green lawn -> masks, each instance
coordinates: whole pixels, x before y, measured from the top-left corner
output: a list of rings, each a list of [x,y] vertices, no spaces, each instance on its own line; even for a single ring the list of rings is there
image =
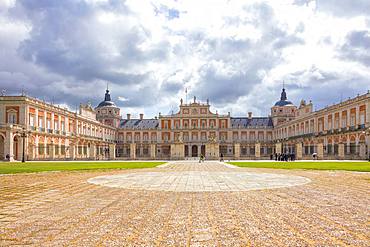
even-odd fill
[[[318,170],[344,170],[351,171],[370,172],[370,162],[322,162],[318,161],[312,162],[301,162],[296,162],[227,162],[230,164],[235,165],[240,167],[263,168],[287,169],[297,169]]]
[[[166,163],[164,162],[142,162],[138,161],[132,162],[90,162],[34,162],[18,163],[0,162],[0,174],[28,173],[36,172],[53,171],[63,171],[84,170],[107,169],[127,169],[148,168],[155,167],[159,165]]]

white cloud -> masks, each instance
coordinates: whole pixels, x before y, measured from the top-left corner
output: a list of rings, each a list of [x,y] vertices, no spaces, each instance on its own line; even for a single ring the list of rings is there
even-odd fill
[[[334,1],[286,0],[280,1],[268,0],[264,1],[194,0],[179,1],[167,0],[128,0],[124,1],[104,0],[65,1],[7,0],[0,3],[0,42],[1,46],[0,69],[0,86],[14,93],[19,92],[22,84],[26,86],[29,93],[38,97],[53,97],[57,102],[72,105],[90,100],[97,104],[103,98],[106,82],[110,82],[111,93],[117,104],[122,107],[122,112],[144,112],[149,117],[159,112],[166,113],[178,105],[180,97],[185,98],[184,88],[189,88],[189,98],[196,94],[202,101],[208,98],[220,112],[230,111],[235,115],[244,115],[251,110],[257,115],[267,115],[270,107],[279,96],[282,80],[288,84],[288,97],[297,103],[302,98],[313,97],[321,107],[336,100],[342,91],[352,96],[365,91],[369,84],[368,59],[369,45],[356,46],[353,40],[361,39],[370,29],[369,21],[370,15],[366,1],[354,2],[343,0],[338,4]],[[331,94],[325,92],[330,88]]]

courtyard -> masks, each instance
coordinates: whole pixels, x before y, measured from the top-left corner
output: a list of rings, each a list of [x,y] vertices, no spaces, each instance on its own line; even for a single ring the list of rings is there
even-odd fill
[[[175,161],[157,166],[149,165],[142,169],[107,170],[72,170],[0,175],[0,246],[24,245],[47,246],[295,246],[342,246],[346,245],[369,246],[369,230],[370,206],[369,189],[370,176],[369,172],[307,170],[240,167],[215,161],[200,163],[196,161]]]

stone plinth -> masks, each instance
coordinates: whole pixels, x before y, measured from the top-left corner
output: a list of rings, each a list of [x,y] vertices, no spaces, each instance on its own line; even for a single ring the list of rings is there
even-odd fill
[[[132,159],[136,159],[136,145],[135,143],[131,143],[130,146],[130,158]]]
[[[260,158],[261,157],[260,153],[261,145],[260,143],[256,143],[255,146],[255,156],[256,158]]]
[[[235,151],[234,157],[235,159],[239,159],[240,157],[240,145],[241,144],[238,143],[234,144],[234,153]]]
[[[218,159],[219,157],[219,144],[217,143],[207,143],[206,146],[206,155],[205,155],[207,159]]]
[[[296,159],[298,159],[298,160],[302,159],[303,155],[302,150],[302,143],[297,143],[296,146]]]
[[[184,144],[182,143],[174,143],[176,144],[171,144],[171,158],[178,159],[184,159]]]

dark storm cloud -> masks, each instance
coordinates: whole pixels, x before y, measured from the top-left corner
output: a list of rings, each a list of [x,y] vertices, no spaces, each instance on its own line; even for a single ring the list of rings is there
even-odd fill
[[[144,63],[148,61],[158,61],[166,58],[165,44],[160,44],[148,51],[144,52],[140,50],[138,46],[147,39],[148,34],[141,27],[133,27],[129,29],[121,28],[115,28],[111,31],[118,31],[115,33],[104,30],[104,26],[92,25],[95,21],[94,16],[97,10],[88,5],[86,2],[72,1],[31,1],[24,1],[21,6],[28,10],[28,15],[33,24],[33,28],[30,34],[30,38],[24,41],[19,48],[20,54],[27,60],[43,66],[56,73],[66,76],[71,76],[79,80],[87,81],[96,79],[109,81],[115,83],[135,83],[141,80],[146,75],[133,75],[116,71],[124,64],[126,68],[140,63]],[[110,46],[115,46],[116,52],[110,52]],[[107,8],[105,4],[103,9]]]
[[[8,94],[19,93],[23,87],[30,95],[50,101],[69,104],[72,108],[80,102],[91,101],[95,103],[99,102],[103,96],[106,82],[110,82],[111,88],[128,85],[140,85],[141,90],[130,89],[125,91],[132,98],[127,104],[138,106],[142,95],[145,97],[153,87],[146,86],[149,80],[147,71],[134,72],[131,68],[138,65],[143,66],[148,62],[162,62],[166,60],[169,47],[165,40],[152,45],[144,51],[139,46],[150,38],[151,34],[138,23],[130,26],[120,24],[114,25],[108,25],[97,22],[97,11],[107,11],[126,17],[132,14],[123,1],[119,0],[113,0],[105,2],[91,3],[84,1],[67,0],[63,1],[31,0],[19,0],[13,8],[8,11],[9,19],[13,21],[25,21],[31,29],[27,38],[20,42],[18,47],[13,47],[3,52],[7,53],[0,62],[0,67],[8,72],[0,73],[1,86],[8,89]],[[11,37],[0,41],[12,44]],[[97,92],[96,88],[101,88],[103,92]]]
[[[344,45],[340,48],[341,56],[346,59],[348,59],[359,62],[366,66],[370,67],[370,32],[366,30],[362,30],[364,31],[354,31],[350,33],[346,36],[346,41]]]

